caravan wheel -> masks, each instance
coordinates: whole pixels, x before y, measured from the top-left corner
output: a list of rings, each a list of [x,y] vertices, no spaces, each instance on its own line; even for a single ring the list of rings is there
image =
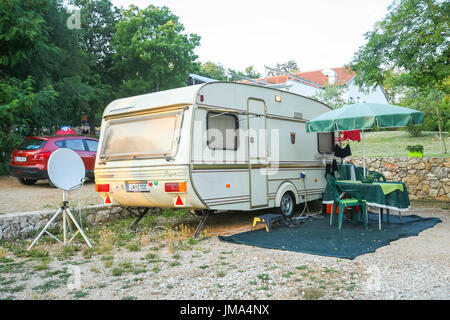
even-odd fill
[[[294,210],[295,205],[295,201],[293,195],[289,192],[287,192],[283,194],[283,195],[280,202],[279,212],[285,217],[290,217],[292,214]]]

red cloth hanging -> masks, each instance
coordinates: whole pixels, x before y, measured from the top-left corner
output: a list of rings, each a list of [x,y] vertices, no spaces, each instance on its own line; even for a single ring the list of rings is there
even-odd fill
[[[351,130],[349,131],[343,131],[343,138],[344,140],[359,141],[357,142],[361,141],[360,132],[360,130]]]

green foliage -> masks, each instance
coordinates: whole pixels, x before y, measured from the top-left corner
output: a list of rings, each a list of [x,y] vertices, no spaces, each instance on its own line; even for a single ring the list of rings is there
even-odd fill
[[[250,66],[246,68],[244,72],[240,71],[236,71],[231,69],[227,69],[228,79],[230,81],[241,81],[242,77],[247,78],[255,79],[260,78],[262,77],[260,73],[257,72],[254,68],[254,66]]]
[[[214,62],[209,61],[207,62],[202,64],[197,72],[199,75],[203,76],[217,80],[227,80],[226,70],[222,65],[213,63]]]
[[[193,50],[199,43],[198,35],[182,35],[183,26],[167,7],[159,8],[151,6],[141,10],[134,6],[123,12],[114,6],[110,0],[29,0],[0,0],[0,174],[6,173],[11,151],[20,143],[25,135],[52,134],[62,125],[80,126],[81,116],[86,115],[91,126],[91,131],[100,124],[102,111],[108,103],[118,97],[150,92],[184,85],[188,72],[198,67]],[[70,15],[65,6],[71,4],[80,7],[81,29],[69,29],[66,24]]]
[[[200,75],[211,78],[217,80],[239,81],[243,78],[249,78],[254,79],[263,77],[256,71],[253,66],[248,66],[250,67],[245,68],[244,72],[238,71],[223,67],[221,64],[217,64],[209,61],[208,62],[201,64],[197,72]]]
[[[389,8],[389,12],[385,18],[376,24],[373,30],[365,34],[367,44],[359,48],[350,65],[351,69],[356,73],[355,82],[361,89],[368,89],[373,88],[380,84],[384,86],[391,101],[399,100],[401,104],[414,108],[420,108],[425,114],[425,120],[424,129],[429,130],[439,129],[442,153],[447,153],[442,131],[449,130],[449,114],[450,68],[449,64],[450,48],[450,33],[449,24],[450,2],[437,0],[395,0]],[[412,134],[418,133],[411,130]]]
[[[374,87],[379,84],[384,84],[385,80],[393,75],[397,74],[396,81],[408,87],[441,87],[446,79],[448,79],[450,71],[448,61],[450,54],[449,20],[450,2],[435,0],[396,0],[389,8],[389,13],[384,19],[376,24],[373,30],[364,35],[368,42],[356,52],[351,65],[352,70],[356,72],[355,83],[366,88]]]
[[[450,132],[450,97],[440,90],[432,89],[404,88],[403,95],[399,100],[400,104],[413,107],[425,113],[424,125],[418,126],[418,129],[425,131],[439,131],[438,122],[438,116],[437,111],[439,114],[442,126],[442,130]],[[410,132],[409,127],[407,132]]]
[[[289,61],[282,63],[277,63],[274,69],[276,69],[268,72],[269,77],[270,76],[276,76],[288,73],[296,73],[300,72],[300,70],[296,61],[294,60],[289,60]]]
[[[407,151],[412,152],[418,152],[423,153],[424,149],[425,148],[421,145],[408,145],[406,148]]]
[[[339,108],[343,106],[349,102],[343,97],[346,92],[347,88],[343,86],[337,85],[326,85],[323,90],[322,90],[312,97],[312,98],[324,103],[331,107],[333,109]]]
[[[113,59],[113,70],[123,82],[117,90],[120,97],[140,94],[178,87],[185,85],[188,73],[194,69],[193,61],[197,58],[193,51],[199,45],[200,37],[195,34],[187,35],[183,34],[184,27],[179,21],[178,17],[172,14],[169,8],[165,7],[160,8],[151,5],[142,10],[133,5],[122,13],[122,19],[117,23],[116,32],[112,41],[112,48],[115,52]]]
[[[406,126],[407,131],[411,138],[412,137],[417,137],[421,136],[423,129],[423,125],[412,125],[410,122],[407,127]]]

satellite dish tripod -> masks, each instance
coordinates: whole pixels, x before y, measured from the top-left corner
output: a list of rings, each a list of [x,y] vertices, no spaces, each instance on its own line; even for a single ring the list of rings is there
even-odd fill
[[[45,233],[65,246],[69,244],[75,237],[79,233],[80,233],[89,247],[92,248],[92,246],[81,228],[72,214],[69,208],[66,191],[63,189],[63,203],[62,205],[49,221],[31,244],[27,250],[30,250],[41,237]],[[62,241],[48,231],[48,227],[52,224],[62,212],[62,219],[63,239]],[[70,220],[67,219],[70,218],[73,223],[77,229],[76,233],[68,241],[67,233],[67,229],[70,224]]]

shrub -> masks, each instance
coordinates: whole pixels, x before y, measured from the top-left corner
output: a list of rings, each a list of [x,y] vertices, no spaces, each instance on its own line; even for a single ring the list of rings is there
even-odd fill
[[[418,152],[423,153],[424,149],[425,148],[421,145],[412,145],[411,147],[411,145],[406,147],[406,150],[410,152]]]

